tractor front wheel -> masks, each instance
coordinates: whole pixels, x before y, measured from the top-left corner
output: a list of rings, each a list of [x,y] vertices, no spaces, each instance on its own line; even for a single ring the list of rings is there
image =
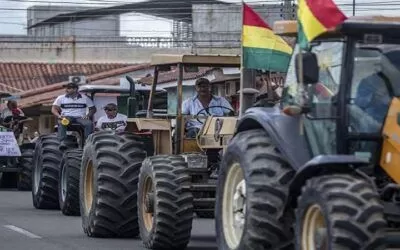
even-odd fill
[[[216,228],[218,249],[225,250],[257,249],[261,250],[272,249],[293,249],[293,239],[290,220],[287,224],[279,218],[280,213],[284,207],[290,182],[294,175],[294,171],[274,145],[266,132],[260,128],[239,133],[232,139],[227,148],[223,158],[218,178],[216,208]]]
[[[137,210],[137,198],[138,178],[141,165],[146,156],[145,146],[140,137],[127,132],[101,131],[89,136],[84,147],[80,177],[80,211],[82,219],[82,226],[85,233],[91,237],[97,237],[110,238],[115,237],[123,238],[134,237],[139,234]]]
[[[296,249],[301,250],[312,250],[323,249],[332,250],[373,249],[382,249],[377,244],[382,232],[386,227],[386,222],[384,219],[383,207],[380,203],[378,195],[369,182],[355,176],[346,174],[337,174],[317,177],[310,179],[302,189],[302,192],[298,199],[298,207],[296,211]]]
[[[77,149],[75,150],[70,150],[65,152],[62,160],[60,165],[61,169],[60,170],[59,185],[58,189],[59,193],[59,200],[60,208],[63,214],[69,216],[69,215],[76,216],[80,216],[79,195],[79,184],[80,172],[82,157],[83,149]]]
[[[147,158],[143,163],[139,178],[138,205],[140,236],[146,247],[152,249],[164,249],[173,250],[186,249],[189,242],[192,228],[193,214],[193,196],[189,189],[190,185],[190,176],[188,170],[187,164],[182,156],[176,156],[160,155]]]

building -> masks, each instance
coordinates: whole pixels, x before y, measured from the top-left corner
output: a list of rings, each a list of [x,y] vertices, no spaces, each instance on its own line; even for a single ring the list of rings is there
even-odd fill
[[[75,20],[74,12],[82,11],[82,7],[72,6],[55,6],[35,5],[27,9],[27,24],[28,28],[27,30],[28,36],[39,37],[65,37],[70,36],[85,37],[89,36],[94,37],[120,37],[120,20],[119,15],[99,16],[95,16],[85,19]],[[69,17],[61,22],[54,21],[48,22],[45,21],[51,20],[57,16],[64,16]],[[95,9],[97,8],[89,8],[85,7],[85,10]]]
[[[69,7],[51,7],[51,11],[43,13],[40,6],[33,7],[29,10],[28,19],[28,30],[29,36],[0,36],[0,61],[29,62],[74,62],[95,63],[102,62],[125,63],[148,63],[152,53],[187,53],[210,54],[240,54],[241,9],[239,5],[216,0],[204,0],[199,4],[194,0],[183,1],[163,0],[149,0],[104,8],[90,8],[67,11]],[[119,37],[119,14],[134,12],[172,20],[173,28],[171,37]],[[282,4],[268,5],[252,5],[266,20],[271,26],[275,20],[294,17],[295,6],[288,0],[282,0]],[[80,33],[78,29],[85,29],[85,34]],[[59,35],[54,37],[48,35]]]

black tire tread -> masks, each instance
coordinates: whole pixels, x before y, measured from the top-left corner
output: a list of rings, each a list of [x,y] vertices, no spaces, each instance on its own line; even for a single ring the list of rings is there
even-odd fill
[[[62,163],[64,168],[68,168],[68,178],[67,182],[68,188],[67,194],[63,203],[61,196],[61,182],[60,180],[59,185],[60,209],[64,215],[73,216],[80,216],[80,206],[79,189],[79,185],[80,171],[82,159],[83,151],[82,149],[77,149],[73,150],[69,150],[64,153]],[[59,179],[61,180],[61,170]]]
[[[221,169],[229,166],[232,157],[239,157],[242,166],[246,161],[246,165],[242,167],[246,181],[247,205],[245,228],[240,245],[244,249],[289,249],[293,248],[293,235],[290,227],[285,222],[278,220],[281,211],[284,207],[290,182],[294,176],[295,172],[278,151],[272,143],[267,133],[262,129],[256,129],[238,133],[231,141],[224,156]],[[222,194],[218,191],[217,204],[218,208],[222,208]],[[223,232],[216,232],[222,235],[217,237],[219,245],[223,245],[220,238],[224,237]],[[222,189],[225,181],[220,178],[218,187]],[[222,223],[222,219],[217,219],[217,224]],[[216,225],[217,229],[223,227],[223,225]]]
[[[33,189],[32,193],[34,206],[39,209],[59,209],[58,184],[59,178],[60,162],[62,158],[62,153],[59,149],[60,142],[56,134],[49,134],[41,138],[40,143],[39,150],[35,151],[38,155],[37,160],[34,167],[42,166],[42,176],[39,182],[39,189],[36,194]],[[76,145],[76,137],[67,136],[66,143],[72,146]]]
[[[100,131],[94,133],[88,137],[84,148],[82,164],[80,175],[80,209],[81,213],[83,230],[89,237],[116,238],[128,238],[137,236],[139,234],[137,210],[137,194],[138,178],[141,165],[146,156],[146,152],[139,137],[127,132]],[[91,210],[89,214],[85,214],[84,203],[84,175],[86,171],[86,163],[91,160],[97,172],[97,176],[94,176],[97,193],[94,194],[94,201]]]
[[[302,193],[298,198],[298,208],[296,211],[296,218],[302,218],[307,206],[311,204],[315,200],[319,201],[319,204],[328,216],[324,218],[328,221],[328,229],[331,233],[331,249],[345,250],[358,249],[378,249],[376,244],[382,236],[381,231],[385,229],[387,224],[384,218],[383,206],[381,205],[379,196],[370,183],[358,177],[348,174],[335,174],[312,178],[306,182],[302,189]],[[297,223],[296,230],[301,233],[301,223]],[[300,243],[299,237],[296,244]]]
[[[155,226],[155,230],[147,238],[141,231],[141,237],[145,246],[150,249],[185,249],[189,242],[191,234],[193,217],[193,197],[190,191],[183,189],[183,186],[190,184],[190,176],[187,168],[187,164],[181,156],[176,156],[161,155],[147,158],[143,163],[142,171],[146,167],[150,167],[153,174],[153,181],[156,187],[155,194],[155,199],[154,203],[156,212],[153,218]],[[138,223],[143,224],[141,216]]]
[[[22,156],[19,161],[19,165],[21,169],[20,173],[20,177],[18,183],[18,190],[23,191],[30,191],[32,188],[32,177],[33,159],[34,149],[28,148],[24,148],[26,149],[21,150],[21,156]]]

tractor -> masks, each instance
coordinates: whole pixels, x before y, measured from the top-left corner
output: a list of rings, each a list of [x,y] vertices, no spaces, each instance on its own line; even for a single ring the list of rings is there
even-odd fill
[[[256,107],[248,109],[237,123],[234,134],[225,151],[219,173],[216,204],[216,227],[218,250],[267,249],[382,249],[400,247],[400,185],[399,153],[400,97],[400,17],[373,17],[351,17],[337,27],[322,34],[311,42],[308,49],[302,50],[296,45],[289,67],[280,103],[272,107]],[[297,38],[297,21],[279,21],[274,24],[275,34]]]
[[[18,190],[25,191],[29,191],[31,188],[31,178],[32,166],[33,152],[35,145],[34,143],[23,142],[20,137],[23,132],[23,127],[24,123],[32,120],[31,118],[24,116],[19,116],[18,119],[19,125],[13,129],[0,125],[0,176],[1,174],[0,185],[1,188],[13,188],[17,187]],[[5,100],[15,98],[12,94],[4,92],[0,92],[0,100]],[[7,122],[11,116],[7,117],[4,117],[3,122]]]
[[[56,133],[40,136],[36,145],[34,157],[34,173],[32,176],[33,187],[32,192],[33,204],[35,208],[42,209],[60,209],[64,215],[73,216],[80,216],[79,183],[80,168],[83,150],[86,141],[82,125],[72,123],[67,126],[67,148],[63,149],[59,149],[60,142]],[[125,87],[106,85],[80,85],[79,92],[87,95],[93,100],[98,111],[102,109],[103,104],[97,103],[96,97],[102,95],[108,97],[117,95],[116,99],[121,98],[123,103],[127,99],[127,116],[134,117],[143,113],[147,106],[147,101],[150,91],[150,87],[138,84],[131,78],[127,75],[126,79],[130,82],[130,87]],[[166,107],[165,98],[166,91],[160,88],[157,89],[158,112],[162,113],[164,108]]]
[[[221,117],[198,115],[193,116],[182,114],[183,88],[183,72],[197,72],[199,67],[240,68],[240,55],[195,55],[191,54],[175,55],[156,54],[152,56],[151,63],[155,68],[151,92],[146,117],[129,118],[126,132],[121,133],[105,131],[92,134],[85,145],[81,170],[80,185],[81,214],[83,230],[90,237],[135,237],[139,235],[147,249],[180,249],[186,247],[190,239],[193,218],[195,213],[200,217],[213,217],[215,202],[216,179],[221,155],[231,136],[237,120],[237,116],[227,116]],[[178,73],[176,97],[167,100],[173,111],[161,117],[154,112],[153,95],[157,87],[159,72],[167,72],[174,68]],[[199,119],[204,125],[195,138],[187,138],[185,131],[185,122],[190,119]],[[154,145],[144,145],[142,133],[151,131]]]

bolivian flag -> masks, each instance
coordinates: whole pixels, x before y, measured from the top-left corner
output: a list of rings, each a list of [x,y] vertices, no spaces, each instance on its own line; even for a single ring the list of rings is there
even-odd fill
[[[242,39],[242,52],[243,68],[254,69],[261,69],[269,71],[286,72],[289,64],[292,52],[292,48],[278,35],[274,34],[272,30],[256,12],[243,2],[243,16]]]
[[[297,12],[298,18],[298,40],[301,48],[307,48],[309,43],[318,36],[327,31],[333,29],[347,19],[347,18],[332,0],[298,0],[298,8]]]

